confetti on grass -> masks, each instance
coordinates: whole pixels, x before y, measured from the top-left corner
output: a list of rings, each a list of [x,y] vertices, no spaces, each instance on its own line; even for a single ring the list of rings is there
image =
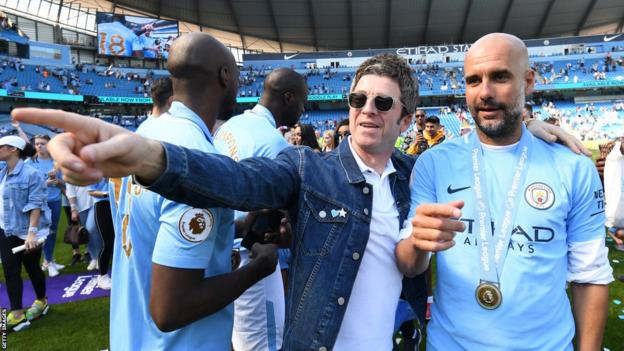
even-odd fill
[[[613,301],[614,304],[619,305],[621,304],[621,300],[615,299]]]
[[[612,262],[615,263],[620,263],[620,261],[615,259],[613,259]]]

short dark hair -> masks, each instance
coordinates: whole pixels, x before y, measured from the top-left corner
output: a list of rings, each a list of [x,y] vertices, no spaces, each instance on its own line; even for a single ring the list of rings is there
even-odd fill
[[[525,109],[530,113],[532,114],[533,112],[533,106],[530,104],[526,103],[524,106],[524,110]]]
[[[440,124],[440,120],[437,116],[433,115],[432,116],[428,116],[425,120],[425,123],[429,123]]]
[[[165,77],[155,81],[152,86],[150,92],[153,103],[156,107],[160,109],[164,109],[167,105],[169,98],[173,95],[173,91],[171,79],[169,77]]]

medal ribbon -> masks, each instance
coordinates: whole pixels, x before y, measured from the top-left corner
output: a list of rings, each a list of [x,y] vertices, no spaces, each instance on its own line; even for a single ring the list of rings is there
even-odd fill
[[[520,186],[524,184],[527,173],[527,164],[531,149],[532,137],[523,125],[522,127],[522,136],[516,150],[517,160],[513,177],[509,189],[505,195],[504,210],[499,219],[495,222],[499,228],[494,227],[491,223],[491,213],[489,208],[486,176],[481,168],[483,163],[483,148],[476,131],[471,134],[472,144],[471,154],[473,178],[473,187],[476,200],[478,243],[481,281],[499,284],[500,278],[508,251],[508,247],[517,213],[518,205],[517,199]]]

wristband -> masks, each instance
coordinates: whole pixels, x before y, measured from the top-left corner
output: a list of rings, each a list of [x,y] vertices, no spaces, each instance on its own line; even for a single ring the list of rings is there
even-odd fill
[[[34,233],[36,234],[38,230],[38,228],[36,227],[31,226],[30,228],[29,226],[28,233]]]

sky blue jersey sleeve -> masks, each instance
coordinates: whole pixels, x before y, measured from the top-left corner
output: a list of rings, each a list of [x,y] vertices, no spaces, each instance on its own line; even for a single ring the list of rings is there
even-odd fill
[[[591,160],[586,157],[579,157],[575,173],[570,182],[571,189],[569,194],[571,207],[568,213],[567,226],[568,242],[583,242],[600,238],[604,238],[605,212],[604,191],[596,170]]]

